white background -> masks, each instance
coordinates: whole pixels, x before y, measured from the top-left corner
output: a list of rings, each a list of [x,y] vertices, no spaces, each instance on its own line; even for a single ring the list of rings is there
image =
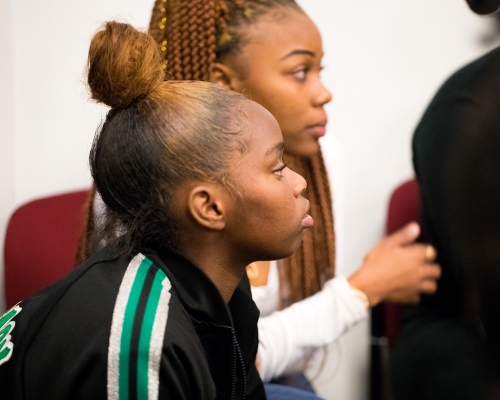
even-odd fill
[[[342,231],[338,233],[342,240],[340,273],[349,274],[360,264],[365,253],[383,236],[387,202],[391,191],[398,183],[412,176],[410,140],[413,130],[428,102],[443,80],[457,68],[490,49],[479,42],[491,27],[491,21],[472,14],[463,0],[364,0],[356,1],[298,0],[318,25],[323,35],[325,55],[324,81],[334,94],[334,101],[328,106],[330,138],[326,137],[323,143],[325,157],[333,157],[332,140],[334,134],[342,146],[344,163],[343,172],[344,190],[337,195],[344,205]],[[0,0],[0,183],[0,239],[2,243],[8,217],[18,205],[38,197],[90,186],[87,158],[94,132],[106,109],[90,102],[83,83],[83,73],[90,37],[103,20],[118,18],[144,28],[148,26],[153,1],[111,0],[54,0],[38,1]],[[338,345],[330,349],[326,367],[316,383],[321,395],[329,399],[365,399],[367,391],[368,356],[368,323],[363,323],[345,336]],[[0,279],[0,310],[4,309],[2,283]]]

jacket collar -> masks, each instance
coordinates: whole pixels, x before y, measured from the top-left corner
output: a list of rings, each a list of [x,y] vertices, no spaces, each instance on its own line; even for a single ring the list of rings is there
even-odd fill
[[[189,315],[197,321],[211,323],[222,326],[240,328],[254,330],[259,316],[259,312],[251,297],[250,287],[245,273],[227,306],[218,289],[209,277],[189,259],[180,253],[170,248],[163,247],[158,249],[141,249],[142,253],[164,270],[176,291],[180,300]],[[241,313],[245,314],[242,319]]]

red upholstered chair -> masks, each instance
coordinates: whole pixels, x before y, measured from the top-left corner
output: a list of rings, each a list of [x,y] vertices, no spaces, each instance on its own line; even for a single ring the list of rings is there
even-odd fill
[[[394,348],[396,344],[400,328],[400,324],[402,309],[401,305],[392,303],[386,303],[378,305],[371,310],[371,360],[370,383],[370,400],[381,400],[389,397],[389,390],[387,386],[386,356],[388,349]],[[415,221],[421,223],[421,206],[419,188],[418,183],[414,178],[397,186],[392,193],[389,201],[386,230],[386,234],[391,234],[404,226],[411,221]],[[422,241],[425,234],[421,233],[419,241]]]
[[[421,223],[421,205],[419,187],[418,183],[416,179],[411,179],[399,185],[393,192],[390,199],[388,209],[387,224],[386,228],[387,234],[390,234],[401,228],[409,222],[414,221]]]
[[[32,201],[20,207],[14,212],[9,221],[6,232],[4,252],[5,294],[7,308],[11,307],[18,302],[57,280],[71,270],[73,266],[79,237],[83,222],[84,206],[89,190],[82,190]]]
[[[398,230],[411,221],[417,221],[421,226],[421,204],[419,186],[416,179],[411,179],[396,187],[392,194],[389,202],[386,231],[388,235]],[[396,343],[398,334],[400,328],[401,310],[401,305],[393,304],[385,304],[385,332],[390,349],[394,347]],[[423,242],[425,235],[422,231],[418,241]]]

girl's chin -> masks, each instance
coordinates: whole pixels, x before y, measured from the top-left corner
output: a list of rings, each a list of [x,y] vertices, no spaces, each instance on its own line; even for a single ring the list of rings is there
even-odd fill
[[[307,158],[311,157],[317,154],[320,150],[319,140],[309,141],[300,145],[289,147],[286,144],[286,138],[285,140],[285,153],[290,155],[302,157]]]

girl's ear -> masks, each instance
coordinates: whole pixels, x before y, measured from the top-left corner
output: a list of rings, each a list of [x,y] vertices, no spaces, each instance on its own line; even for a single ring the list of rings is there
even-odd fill
[[[227,88],[233,90],[237,90],[239,86],[239,75],[234,69],[227,65],[220,63],[213,63],[210,68],[210,81],[216,84]]]
[[[226,213],[225,202],[226,196],[224,196],[223,189],[213,185],[204,184],[196,186],[190,191],[188,199],[188,211],[197,223],[206,228],[213,230],[223,230],[226,224]]]

